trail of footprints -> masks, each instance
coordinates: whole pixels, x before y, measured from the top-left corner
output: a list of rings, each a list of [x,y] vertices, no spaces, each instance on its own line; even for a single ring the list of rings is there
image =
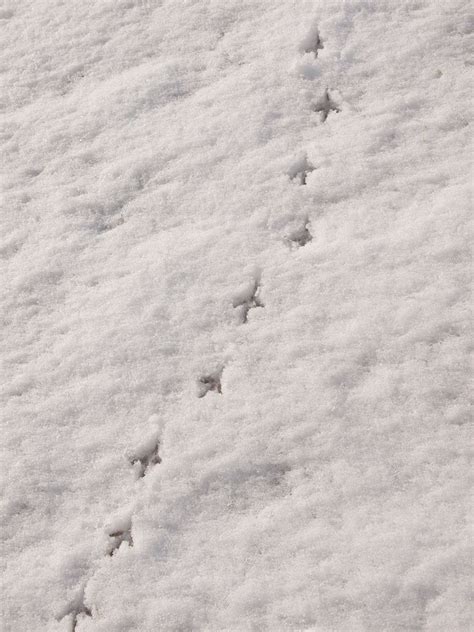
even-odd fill
[[[243,325],[247,323],[249,312],[254,309],[265,307],[261,297],[261,285],[260,278],[255,278],[246,288],[235,295],[232,304],[238,315],[239,323]],[[106,531],[107,541],[104,552],[105,557],[113,557],[122,546],[134,547],[131,515],[114,522]],[[128,457],[130,465],[134,467],[138,479],[144,478],[155,467],[162,462],[159,452],[160,444],[157,439],[152,439]],[[57,618],[61,620],[66,617],[70,617],[71,631],[75,632],[79,621],[83,618],[93,618],[93,611],[84,602],[84,585],[74,599]],[[211,393],[222,394],[222,376],[225,365],[221,365],[216,369],[199,377],[197,381],[198,390],[197,397],[202,398]],[[289,179],[303,186],[307,185],[307,176],[315,169],[304,152],[293,164],[288,172]],[[321,123],[325,123],[330,113],[337,113],[341,110],[327,87],[322,96],[312,104],[312,111],[319,114]],[[283,240],[293,249],[306,246],[312,239],[309,218],[306,218],[303,224]],[[317,28],[314,25],[300,47],[302,54],[313,54],[316,60],[324,45]]]
[[[134,543],[132,529],[132,517],[129,513],[111,521],[105,531],[107,541],[104,550],[104,556],[112,558],[122,546],[133,547]],[[128,456],[129,464],[135,468],[137,479],[144,478],[153,468],[161,463],[161,457],[159,453],[160,443],[154,435],[144,444]],[[70,616],[70,632],[75,632],[80,621],[84,619],[93,617],[93,611],[86,604],[84,600],[85,585],[83,586],[75,597],[62,612],[58,614],[57,619],[61,620]]]

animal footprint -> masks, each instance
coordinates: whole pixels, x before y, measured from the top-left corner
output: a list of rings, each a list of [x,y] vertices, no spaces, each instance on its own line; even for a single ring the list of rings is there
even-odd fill
[[[259,296],[260,290],[260,285],[258,280],[254,280],[252,284],[241,291],[235,296],[232,303],[234,308],[239,310],[240,321],[244,324],[248,322],[248,313],[252,308],[261,307],[265,307]]]
[[[92,617],[92,611],[84,604],[84,587],[79,592],[74,600],[68,604],[68,606],[57,616],[57,620],[60,621],[66,617],[71,616],[71,626],[70,628],[71,632],[75,632],[79,620],[85,617]]]
[[[321,122],[325,122],[327,119],[330,112],[338,113],[340,110],[337,105],[331,97],[328,89],[326,89],[324,94],[322,98],[312,106],[313,111],[320,113],[321,117]]]
[[[298,180],[300,185],[307,185],[307,175],[316,169],[310,162],[309,163],[306,153],[301,156],[295,161],[288,171],[288,174],[291,180]]]
[[[129,456],[130,463],[136,467],[139,479],[140,478],[144,477],[148,469],[156,465],[161,463],[162,460],[159,454],[159,450],[160,444],[158,439],[155,434],[154,436],[144,443]]]
[[[309,220],[306,220],[305,224],[296,230],[287,237],[287,241],[291,242],[290,245],[294,245],[297,247],[303,247],[312,240],[312,235],[308,227],[309,225]]]
[[[107,528],[106,532],[109,540],[106,552],[107,555],[112,556],[120,547],[124,542],[128,544],[129,548],[133,546],[133,539],[131,531],[132,523],[130,514],[121,518],[116,520]]]
[[[199,390],[198,397],[201,398],[205,396],[208,392],[213,391],[222,394],[221,375],[222,377],[223,367],[213,373],[203,376],[199,378],[198,383]]]
[[[300,51],[304,53],[313,53],[316,59],[318,56],[318,51],[324,48],[322,40],[320,36],[319,31],[316,25],[313,25],[304,39],[301,43],[300,47]]]
[[[85,617],[92,617],[92,615],[91,611],[88,607],[83,604],[82,604],[81,608],[77,610],[72,611],[70,614],[72,614],[72,624],[71,626],[72,632],[75,632],[78,623],[78,619],[79,615],[83,615]]]

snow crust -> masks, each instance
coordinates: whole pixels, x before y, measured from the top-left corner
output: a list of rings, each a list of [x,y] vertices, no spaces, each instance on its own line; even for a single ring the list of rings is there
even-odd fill
[[[471,139],[469,109],[472,99],[469,53],[473,27],[469,3],[463,0],[378,1],[170,0],[5,0],[0,8],[2,93],[1,329],[2,491],[2,630],[14,632],[299,631],[325,632],[464,631],[471,630],[470,579],[472,560],[469,493],[471,346]]]

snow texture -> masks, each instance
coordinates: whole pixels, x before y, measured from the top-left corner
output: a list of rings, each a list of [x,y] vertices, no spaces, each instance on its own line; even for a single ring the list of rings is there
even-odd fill
[[[469,439],[471,367],[471,78],[472,12],[468,0],[2,0],[1,7],[2,198],[0,248],[2,473],[1,528],[2,547],[1,628],[6,632],[417,632],[467,632],[472,629]]]

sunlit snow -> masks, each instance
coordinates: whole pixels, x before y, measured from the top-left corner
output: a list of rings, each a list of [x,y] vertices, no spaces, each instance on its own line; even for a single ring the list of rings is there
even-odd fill
[[[7,632],[465,632],[472,630],[470,591],[472,564],[469,489],[471,299],[471,80],[472,10],[465,0],[3,0],[0,7],[2,189],[0,256],[2,471],[1,529],[2,547],[1,629]]]

